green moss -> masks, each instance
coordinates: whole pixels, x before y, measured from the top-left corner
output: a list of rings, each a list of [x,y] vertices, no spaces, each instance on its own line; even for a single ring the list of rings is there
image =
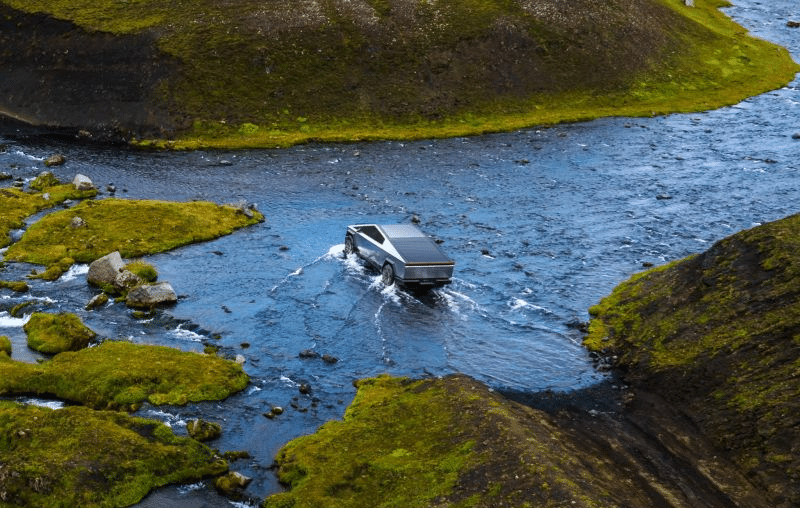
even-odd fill
[[[21,293],[26,292],[30,289],[27,283],[23,281],[0,281],[0,288],[10,289],[15,292]]]
[[[45,199],[44,193],[30,193],[14,188],[6,188],[0,189],[0,247],[4,247],[12,243],[8,235],[11,230],[24,227],[24,219],[35,213],[58,205],[68,199],[82,199],[96,195],[96,191],[76,191],[73,185],[61,185],[54,187],[48,188],[46,193],[49,194],[49,199]]]
[[[53,314],[41,313],[33,313],[23,327],[27,335],[28,346],[37,351],[50,354],[60,353],[66,351],[76,351],[87,347],[90,341],[96,337],[95,333],[83,324],[78,316],[68,313]]]
[[[99,201],[86,201],[72,208],[48,215],[29,227],[20,241],[12,245],[6,253],[6,259],[44,265],[55,271],[63,270],[67,260],[87,263],[116,250],[125,258],[136,257],[165,251],[187,244],[213,239],[264,219],[260,213],[254,211],[254,218],[249,218],[238,209],[231,206],[222,206],[206,202],[192,202],[186,203],[143,200],[106,199]],[[87,226],[75,229],[70,226],[73,217],[82,217]]]
[[[30,188],[34,190],[41,191],[51,187],[54,187],[62,183],[49,171],[45,171],[38,175],[29,185]]]
[[[0,353],[4,353],[10,357],[12,353],[12,346],[10,340],[7,336],[0,336]]]
[[[157,269],[150,264],[142,260],[136,260],[126,264],[126,269],[138,276],[143,281],[151,283],[156,281],[158,277]]]
[[[426,506],[438,496],[448,494],[457,480],[459,471],[468,461],[471,455],[472,442],[452,444],[452,415],[443,409],[440,389],[432,388],[420,393],[414,390],[421,383],[411,384],[406,380],[383,377],[360,382],[358,394],[344,416],[344,421],[326,423],[316,434],[297,439],[282,449],[277,458],[280,481],[292,487],[290,492],[270,497],[264,502],[264,507],[293,506],[363,506],[368,507],[391,506]]]
[[[122,342],[107,341],[99,346],[79,351],[58,354],[50,361],[40,365],[32,365],[19,362],[0,360],[0,394],[25,393],[47,394],[96,408],[132,408],[145,401],[155,404],[182,404],[206,400],[221,400],[245,387],[249,379],[240,366],[234,362],[220,358],[181,351],[167,347],[138,345]]]
[[[208,448],[192,439],[177,437],[161,423],[113,412],[95,411],[80,407],[69,407],[57,410],[0,402],[0,448],[4,451],[0,471],[2,500],[10,506],[87,507],[125,506],[136,504],[152,489],[169,483],[188,482],[227,471],[227,464]]]

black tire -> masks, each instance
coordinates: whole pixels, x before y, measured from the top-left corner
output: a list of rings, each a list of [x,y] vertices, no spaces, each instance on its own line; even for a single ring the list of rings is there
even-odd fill
[[[394,284],[395,280],[394,270],[391,264],[387,263],[383,267],[381,274],[382,276],[382,281],[386,286],[390,286]]]
[[[345,256],[355,253],[355,249],[352,237],[353,236],[347,235],[345,239],[344,248],[344,252]]]

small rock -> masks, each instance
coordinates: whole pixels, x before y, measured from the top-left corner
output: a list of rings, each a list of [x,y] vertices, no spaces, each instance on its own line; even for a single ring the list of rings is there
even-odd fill
[[[322,360],[329,364],[333,364],[338,362],[338,358],[328,354],[324,354],[322,357]]]
[[[201,419],[196,419],[187,423],[187,431],[190,437],[201,442],[209,441],[218,438],[221,434],[221,427],[219,424],[211,422],[207,422]]]
[[[668,200],[672,199],[672,196],[667,194],[658,194],[656,197],[657,200]]]
[[[799,140],[800,140],[800,132],[796,132],[792,135],[792,139]]]
[[[153,284],[144,284],[131,289],[127,296],[126,303],[129,307],[138,308],[150,308],[156,305],[173,303],[177,302],[177,295],[171,286],[167,281]]]
[[[139,277],[133,273],[126,269],[121,269],[114,279],[113,285],[116,289],[121,290],[128,288],[132,288],[142,284],[143,280]]]
[[[59,154],[56,154],[51,156],[44,161],[45,166],[49,167],[62,165],[66,162],[66,158],[64,156]]]
[[[235,495],[237,491],[243,489],[251,482],[251,478],[237,472],[231,472],[227,474],[219,477],[215,481],[215,488],[227,496]]]
[[[800,28],[800,22],[796,21],[790,21],[787,21],[786,26],[792,28]]]
[[[108,302],[109,298],[106,293],[102,293],[93,297],[87,304],[85,308],[87,310],[92,310]]]
[[[302,383],[299,387],[299,392],[302,394],[308,394],[311,392],[311,388],[310,384],[306,383]]]
[[[116,187],[112,184],[110,184],[106,186],[107,193],[108,192],[112,194],[114,194],[116,191]]]
[[[42,195],[42,199],[46,200],[44,201],[49,201],[51,197],[49,193],[43,193]]]
[[[80,217],[77,216],[72,219],[70,223],[70,227],[74,229],[80,228],[86,226],[86,222]]]
[[[235,358],[235,363],[240,364],[238,365],[243,365],[246,363],[246,359],[244,355],[238,354]]]
[[[12,179],[13,177],[10,173],[3,171],[1,172],[0,173],[0,180],[5,180]]]
[[[87,176],[80,174],[76,174],[72,182],[76,189],[76,190],[81,191],[91,190],[95,188],[92,182]]]
[[[320,354],[319,353],[315,351],[310,349],[306,349],[306,350],[301,351],[298,356],[303,359],[308,359],[319,358]]]

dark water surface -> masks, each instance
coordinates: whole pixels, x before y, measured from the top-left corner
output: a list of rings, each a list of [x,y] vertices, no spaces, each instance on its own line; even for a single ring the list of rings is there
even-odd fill
[[[119,303],[88,313],[82,308],[95,292],[85,284],[85,265],[55,283],[34,281],[29,295],[0,295],[0,333],[12,338],[15,358],[33,362],[38,355],[26,349],[22,320],[9,317],[7,310],[24,299],[37,299],[42,309],[76,312],[101,336],[200,351],[204,344],[218,344],[226,356],[244,355],[251,386],[224,402],[141,409],[141,415],[166,421],[180,434],[188,420],[199,416],[223,424],[223,437],[211,444],[221,450],[246,450],[253,456],[231,467],[255,478],[246,493],[257,499],[280,489],[269,466],[280,445],[342,415],[353,396],[352,380],[385,372],[416,377],[463,371],[499,390],[527,391],[580,389],[603,379],[580,344],[581,334],[570,323],[588,320],[586,309],[647,263],[659,264],[707,249],[714,241],[746,228],[797,212],[800,201],[800,141],[791,137],[800,131],[800,81],[786,87],[717,111],[646,119],[613,119],[481,137],[431,141],[309,146],[274,151],[154,153],[2,140],[9,148],[0,155],[0,169],[30,179],[44,169],[42,159],[58,151],[69,161],[54,171],[63,181],[83,172],[102,188],[113,182],[118,197],[256,203],[268,221],[224,238],[147,258],[182,296],[178,304],[151,320],[137,320]],[[421,297],[382,286],[377,275],[341,253],[346,224],[408,222],[415,214],[457,262],[454,284]],[[794,0],[741,1],[727,12],[758,35],[785,46],[800,58],[800,30],[786,27],[786,20],[800,17]],[[226,506],[230,504],[202,484],[162,489],[139,506]],[[11,264],[0,275],[3,280],[23,277],[32,267]],[[298,357],[305,349],[339,358],[335,364]],[[262,416],[275,404],[287,411],[273,420]],[[299,394],[299,383],[310,383],[312,394]]]

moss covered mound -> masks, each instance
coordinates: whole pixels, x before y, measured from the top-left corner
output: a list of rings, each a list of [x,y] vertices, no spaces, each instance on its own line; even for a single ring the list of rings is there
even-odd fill
[[[90,507],[127,506],[137,503],[152,489],[169,483],[186,482],[224,473],[228,465],[207,447],[190,438],[177,437],[163,424],[115,412],[95,411],[80,407],[70,407],[54,410],[0,401],[0,503],[4,506]]]
[[[254,210],[250,217],[239,208],[206,202],[171,202],[144,200],[105,199],[84,201],[75,207],[48,215],[29,227],[20,241],[10,246],[5,256],[7,260],[28,262],[47,266],[57,276],[75,262],[87,263],[118,250],[123,257],[130,258],[161,252],[192,243],[210,240],[263,220],[263,215]],[[73,227],[73,220],[76,216],[83,220],[81,227]]]
[[[209,400],[222,400],[231,394],[242,390],[250,380],[239,364],[222,358],[181,351],[164,346],[136,345],[124,342],[107,341],[99,346],[75,352],[60,353],[44,364],[36,365],[13,361],[0,354],[0,394],[29,393],[50,395],[98,409],[134,408],[145,400],[157,405],[164,404],[184,405],[188,403]]]
[[[0,188],[0,249],[12,243],[8,233],[12,230],[24,227],[24,219],[29,216],[40,211],[56,206],[68,199],[80,199],[96,196],[96,190],[84,191],[77,191],[72,184],[57,185],[44,189],[44,192],[27,192],[14,188]]]
[[[222,144],[230,146],[270,146],[307,140],[457,135],[614,114],[636,115],[711,108],[777,87],[791,80],[797,69],[787,52],[753,39],[718,11],[724,0],[696,0],[690,8],[681,0],[510,0],[310,0],[299,3],[253,0],[205,0],[192,2],[157,0],[122,2],[111,0],[2,0],[0,8],[0,43],[9,50],[0,55],[0,69],[6,77],[0,87],[0,97],[14,97],[14,101],[0,102],[0,113],[25,123],[89,130],[88,137],[116,129],[124,138],[184,133],[179,146]]]
[[[27,335],[27,342],[29,347],[42,353],[55,354],[67,351],[76,351],[87,347],[90,341],[96,337],[96,333],[84,325],[78,316],[70,313],[51,314],[38,312],[32,314],[23,327]]]
[[[12,353],[12,346],[10,340],[7,336],[0,336],[0,353],[4,353],[10,357]]]
[[[616,416],[608,416],[609,392],[588,394],[605,398],[602,414],[551,405],[552,411],[547,412],[513,402],[466,376],[459,375],[418,381],[385,377],[359,381],[357,395],[341,421],[328,422],[312,435],[301,437],[287,444],[276,457],[279,478],[290,490],[265,499],[265,508],[334,506],[339,507],[512,507],[703,506],[766,506],[744,481],[731,480],[728,493],[719,477],[736,478],[722,462],[700,452],[702,439],[694,434],[673,433],[678,425],[668,419],[665,427],[651,419],[646,422],[653,435],[642,435],[642,427],[630,426]],[[684,439],[691,443],[698,469],[689,466],[689,457],[673,448]],[[664,436],[681,435],[675,442],[659,441]],[[631,428],[636,436],[625,437]]]
[[[705,253],[636,276],[616,288],[613,293],[590,310],[593,316],[586,345],[612,359],[614,364],[625,371],[630,381],[649,386],[683,409],[748,475],[753,482],[767,488],[776,507],[800,505],[800,314],[800,214],[745,231],[718,242]]]

